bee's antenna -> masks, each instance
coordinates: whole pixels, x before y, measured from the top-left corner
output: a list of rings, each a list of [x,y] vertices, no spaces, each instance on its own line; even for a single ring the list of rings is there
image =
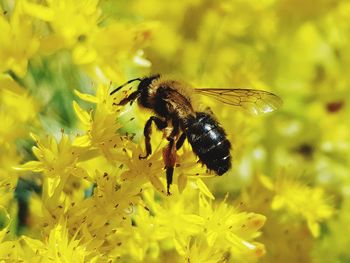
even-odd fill
[[[139,78],[135,78],[135,79],[130,80],[125,83],[122,85],[118,87],[109,94],[111,95],[118,91],[122,88],[128,84],[129,84],[135,81],[139,81],[143,80]]]

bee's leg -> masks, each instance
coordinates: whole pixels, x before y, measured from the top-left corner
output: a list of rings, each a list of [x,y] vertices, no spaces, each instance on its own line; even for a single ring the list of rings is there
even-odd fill
[[[183,132],[176,143],[176,150],[178,150],[182,147],[184,143],[186,138],[186,134],[184,133]]]
[[[146,155],[144,156],[139,155],[139,159],[146,159],[152,153],[151,140],[152,126],[152,122],[154,122],[159,130],[161,130],[167,127],[167,122],[155,116],[151,116],[147,121],[144,128],[145,143]]]
[[[176,149],[174,143],[170,142],[169,142],[168,146],[163,150],[163,157],[165,164],[166,171],[167,189],[167,194],[170,195],[170,185],[172,184],[174,168],[176,160]]]
[[[167,138],[167,139],[170,143],[170,147],[172,147],[175,141],[175,138],[178,136],[179,132],[179,121],[175,119],[173,119],[172,124],[173,128],[171,133],[170,134]]]
[[[172,183],[173,177],[174,167],[168,167],[166,168],[166,172],[167,188],[167,195],[168,195],[172,194],[170,192],[170,186]]]
[[[122,106],[130,102],[131,105],[134,101],[139,95],[140,94],[139,91],[136,91],[132,93],[127,97],[121,100],[118,104],[115,104],[113,105]]]
[[[172,123],[173,129],[169,136],[168,135],[167,139],[169,142],[168,146],[163,151],[163,157],[165,164],[166,171],[167,189],[167,194],[170,195],[170,185],[172,184],[173,176],[174,169],[176,161],[176,152],[177,148],[175,142],[175,138],[178,136],[179,132],[179,121],[175,119],[173,119]]]

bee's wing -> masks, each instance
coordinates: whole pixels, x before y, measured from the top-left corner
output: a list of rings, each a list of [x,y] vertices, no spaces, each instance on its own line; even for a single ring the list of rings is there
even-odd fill
[[[271,112],[279,108],[282,104],[282,99],[278,96],[274,94],[267,91],[250,89],[228,88],[198,88],[194,90],[198,94],[210,97],[222,103],[233,106],[238,106],[242,107],[247,110],[252,114],[257,115],[266,113]]]

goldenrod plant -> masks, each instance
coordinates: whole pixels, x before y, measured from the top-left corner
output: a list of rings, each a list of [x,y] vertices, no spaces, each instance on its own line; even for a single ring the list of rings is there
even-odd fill
[[[127,0],[0,0],[0,262],[208,262],[292,262],[341,263],[350,262],[349,239],[350,202],[350,121],[350,79],[347,71],[350,65],[350,2],[346,0],[320,0],[315,2],[295,0],[197,0],[191,1]],[[232,169],[222,176],[216,176],[200,163],[188,142],[177,152],[171,195],[167,195],[164,157],[168,131],[159,132],[154,127],[151,142],[154,152],[146,159],[139,159],[145,152],[143,130],[146,121],[153,113],[140,107],[137,103],[118,105],[120,101],[137,89],[135,82],[110,96],[111,91],[127,81],[158,73],[186,81],[196,88],[247,88],[270,91],[283,99],[283,105],[274,112],[256,117],[239,107],[229,107],[204,97],[195,97],[199,108],[212,112],[225,130],[231,143]]]

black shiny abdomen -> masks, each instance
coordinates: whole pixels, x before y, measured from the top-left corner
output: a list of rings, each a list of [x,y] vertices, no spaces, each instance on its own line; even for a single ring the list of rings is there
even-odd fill
[[[194,153],[199,157],[200,161],[206,165],[208,169],[215,171],[218,175],[222,175],[230,169],[231,165],[231,160],[230,151],[231,145],[229,141],[227,140],[225,131],[213,117],[208,114],[201,112],[196,113],[196,117],[190,120],[185,128],[186,135],[188,140],[192,146]]]

